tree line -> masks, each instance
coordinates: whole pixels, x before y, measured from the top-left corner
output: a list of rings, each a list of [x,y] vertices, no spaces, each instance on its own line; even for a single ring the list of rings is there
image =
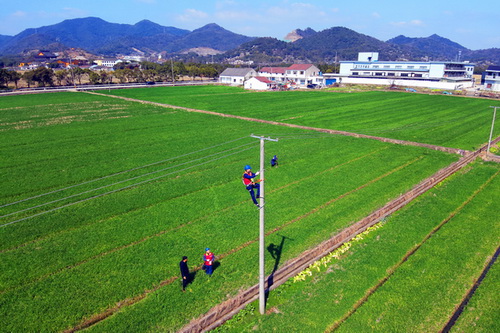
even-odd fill
[[[211,63],[212,64],[194,63],[185,63],[181,61],[171,61],[160,64],[152,62],[145,61],[138,63],[128,63],[122,62],[117,64],[113,67],[113,71],[101,70],[93,70],[76,67],[65,69],[50,68],[42,66],[32,70],[27,70],[22,72],[13,70],[0,69],[0,88],[8,88],[8,84],[13,84],[17,90],[22,80],[24,87],[30,88],[35,87],[43,87],[77,85],[81,85],[87,83],[93,85],[119,83],[173,82],[185,77],[190,77],[193,81],[197,78],[216,78],[230,65]],[[317,65],[321,72],[326,73],[333,73],[338,72],[338,64],[321,64]],[[284,68],[289,65],[283,64]]]
[[[18,89],[21,79],[28,88],[35,87],[41,87],[73,85],[87,83],[94,85],[114,83],[129,83],[162,82],[175,81],[185,77],[189,77],[194,80],[197,78],[215,78],[228,66],[220,64],[210,64],[190,63],[176,62],[172,61],[161,64],[146,61],[139,63],[119,63],[114,66],[113,71],[100,70],[96,71],[77,67],[73,67],[66,69],[55,69],[42,66],[32,70],[28,70],[21,72],[13,70],[0,69],[0,87],[7,88],[10,83],[14,84],[15,88]]]

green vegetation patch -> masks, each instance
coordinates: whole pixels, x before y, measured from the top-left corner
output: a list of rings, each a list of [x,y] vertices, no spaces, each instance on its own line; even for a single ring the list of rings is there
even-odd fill
[[[266,161],[276,154],[280,157],[280,167],[266,170],[266,225],[268,246],[283,244],[279,260],[268,252],[266,268],[268,272],[373,211],[459,157],[416,147],[400,146],[349,137],[327,135],[222,117],[187,112],[145,104],[83,94],[47,94],[47,100],[18,95],[19,119],[28,119],[31,113],[40,119],[35,126],[19,129],[8,126],[3,133],[9,139],[2,142],[1,156],[9,156],[0,167],[2,175],[1,194],[2,225],[0,234],[0,331],[54,331],[74,327],[116,308],[114,315],[92,326],[95,331],[125,331],[172,330],[180,327],[225,299],[256,283],[258,274],[257,262],[258,212],[241,182],[244,164],[250,164],[257,170],[259,155],[258,140],[249,137],[251,133],[277,137],[280,141],[266,144]],[[214,250],[219,265],[210,281],[201,270],[193,272],[194,280],[185,294],[180,293],[178,263],[183,255],[189,256],[191,270],[200,266],[203,249],[208,246]],[[120,108],[116,112],[130,117],[101,116],[93,106],[98,101],[103,109]],[[81,117],[79,121],[46,123],[61,117],[61,113]],[[2,117],[17,121],[10,111],[4,110]],[[9,107],[15,107],[15,99],[8,99]]]
[[[498,307],[498,290],[500,290],[500,271],[498,262],[498,258],[494,265],[491,267],[486,276],[474,293],[461,315],[451,330],[451,332],[496,332],[500,330],[499,324],[500,322],[500,313]]]
[[[112,90],[110,94],[163,103],[242,116],[315,127],[332,129],[457,148],[473,150],[488,141],[492,118],[491,100],[437,95],[412,94],[397,92],[387,92],[377,91],[371,92],[339,93],[320,91],[246,92],[240,88],[220,86],[201,86],[197,87],[159,87],[143,89]],[[495,137],[500,135],[500,126],[495,127]]]
[[[382,227],[370,233],[361,240],[354,242],[349,250],[325,265],[317,265],[306,274],[279,287],[270,294],[265,317],[250,309],[259,308],[255,303],[249,306],[246,311],[216,330],[232,332],[271,331],[278,327],[284,331],[324,332],[340,325],[338,330],[348,332],[387,331],[438,331],[444,327],[465,294],[479,276],[489,257],[496,249],[498,238],[498,219],[494,208],[499,192],[498,165],[476,163],[473,168],[468,168],[444,182],[386,220]],[[498,316],[485,304],[485,325]],[[406,260],[404,259],[411,249],[421,244],[420,248]],[[444,222],[444,226],[436,232],[436,227]],[[472,310],[476,313],[482,313],[483,308]],[[380,287],[379,283],[387,278],[387,282]],[[365,297],[373,293],[365,302]]]

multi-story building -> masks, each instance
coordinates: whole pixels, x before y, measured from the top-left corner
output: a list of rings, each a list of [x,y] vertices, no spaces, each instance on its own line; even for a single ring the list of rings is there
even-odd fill
[[[286,75],[285,75],[287,67],[262,67],[258,72],[259,76],[268,78],[271,81],[278,83],[282,83],[286,82]]]
[[[492,66],[490,65],[487,70],[484,73],[483,71],[481,83],[483,85],[483,89],[485,90],[496,91],[500,91],[500,66]]]
[[[378,61],[378,52],[363,52],[358,54],[358,61],[341,61],[339,73],[326,75],[337,77],[339,82],[346,83],[379,84],[428,87],[430,88],[461,89],[473,86],[473,78],[474,64],[468,62],[448,61],[430,61],[426,62],[410,61]]]

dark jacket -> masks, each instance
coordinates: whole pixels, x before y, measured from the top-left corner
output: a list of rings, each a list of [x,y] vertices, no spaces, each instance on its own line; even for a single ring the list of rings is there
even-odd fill
[[[187,263],[188,262],[180,261],[179,266],[180,266],[180,270],[182,277],[186,277],[186,279],[189,275],[189,271]]]

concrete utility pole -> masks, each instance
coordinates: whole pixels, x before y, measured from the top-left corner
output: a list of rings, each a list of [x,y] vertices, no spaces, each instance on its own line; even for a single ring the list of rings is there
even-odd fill
[[[260,231],[259,236],[259,309],[261,314],[265,314],[265,263],[264,259],[265,255],[265,224],[264,220],[265,216],[264,212],[265,208],[264,193],[264,181],[260,184],[260,196],[259,223],[259,227]],[[260,178],[264,180],[264,170],[265,170],[264,164],[265,158],[264,149],[264,145],[265,141],[276,141],[277,143],[278,139],[265,138],[262,136],[256,136],[252,134],[251,137],[260,139]]]
[[[500,108],[500,107],[496,106],[491,106],[489,107],[494,108],[494,111],[492,123],[490,133],[487,149],[486,156],[488,156],[492,139],[492,138],[494,127],[495,120],[496,116],[496,112],[497,108]]]
[[[171,58],[171,64],[172,78],[172,82],[175,83],[174,67],[173,66],[173,58]]]

